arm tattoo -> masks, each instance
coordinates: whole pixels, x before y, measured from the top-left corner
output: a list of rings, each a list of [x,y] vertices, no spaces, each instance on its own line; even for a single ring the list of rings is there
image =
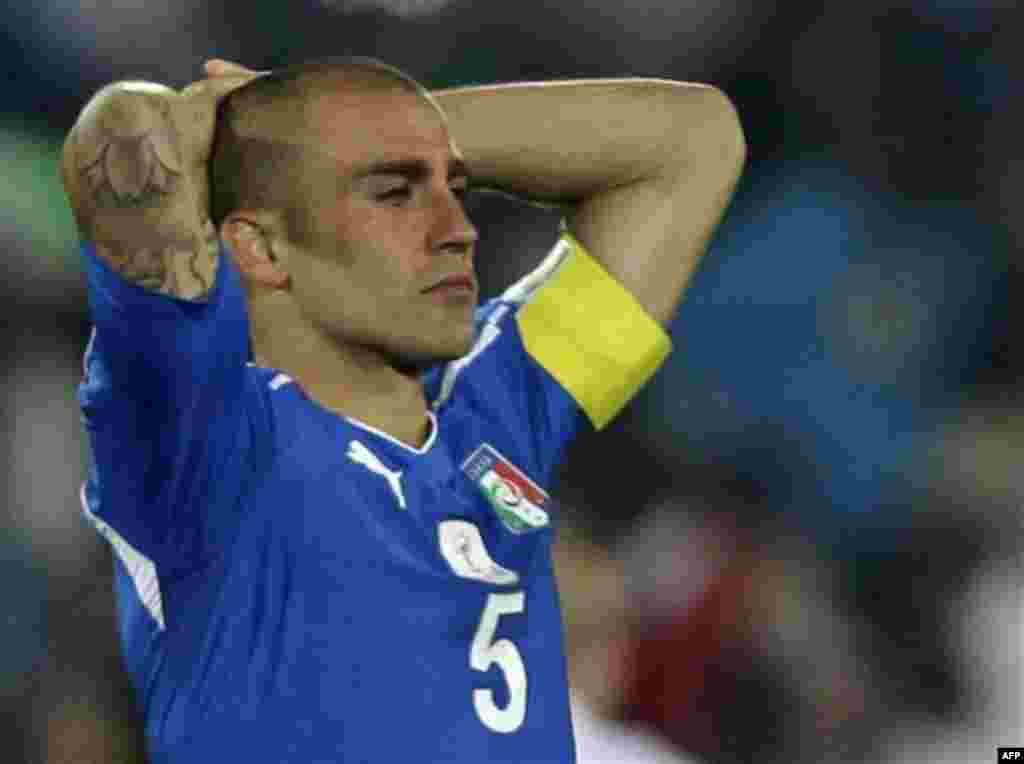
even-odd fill
[[[217,258],[219,247],[216,231],[212,223],[208,219],[204,226],[202,242],[189,249],[173,245],[160,248],[141,248],[128,251],[105,244],[97,244],[97,253],[116,271],[126,279],[151,291],[184,299],[205,301],[216,277]]]
[[[114,92],[83,117],[72,133],[74,141],[69,168],[77,179],[72,196],[79,225],[96,246],[97,253],[125,279],[151,291],[193,301],[203,301],[214,282],[219,246],[216,230],[206,214],[197,210],[196,188],[192,170],[186,166],[182,143],[168,102],[134,93]]]
[[[98,207],[146,207],[159,203],[160,199],[171,192],[181,172],[181,166],[175,155],[172,139],[167,126],[159,126],[138,135],[111,137],[98,147],[95,155],[78,166],[85,186]]]
[[[160,198],[170,193],[182,169],[177,146],[177,135],[165,108],[150,112],[137,108],[129,112],[125,109],[112,111],[102,117],[94,128],[79,136],[79,158],[78,169],[83,181],[83,185],[98,207],[143,207],[159,203]]]

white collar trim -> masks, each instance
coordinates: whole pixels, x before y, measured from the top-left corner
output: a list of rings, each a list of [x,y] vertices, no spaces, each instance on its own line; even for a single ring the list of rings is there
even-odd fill
[[[431,449],[437,438],[439,428],[437,419],[433,411],[427,410],[427,415],[431,425],[431,431],[425,443],[419,448],[415,448],[368,424],[349,416],[344,416],[345,420],[355,426],[379,437],[416,455],[424,455]]]

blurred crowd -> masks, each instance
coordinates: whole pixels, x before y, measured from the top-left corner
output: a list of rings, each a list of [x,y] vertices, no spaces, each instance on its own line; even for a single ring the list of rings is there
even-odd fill
[[[0,46],[9,73],[0,112],[0,291],[2,295],[0,416],[6,499],[0,509],[0,748],[6,761],[36,764],[142,763],[140,721],[118,651],[109,551],[79,515],[78,492],[88,458],[74,394],[89,324],[75,231],[61,189],[57,163],[62,138],[91,94],[111,79],[141,78],[182,86],[199,76],[203,57],[218,55],[262,69],[329,54],[371,55],[403,68],[429,86],[579,77],[652,76],[713,83],[733,97],[748,133],[749,163],[740,188],[672,328],[676,352],[609,431],[581,438],[571,451],[555,492],[564,525],[557,550],[581,763],[989,762],[998,746],[1024,745],[1024,564],[1022,530],[1024,416],[1019,253],[1024,243],[1024,104],[1016,55],[1024,7],[1008,0],[879,0],[809,2],[534,0],[505,4],[466,0],[142,1],[41,0],[9,9]],[[488,296],[531,268],[555,241],[556,213],[482,193],[470,199],[471,214],[481,231],[479,271]]]

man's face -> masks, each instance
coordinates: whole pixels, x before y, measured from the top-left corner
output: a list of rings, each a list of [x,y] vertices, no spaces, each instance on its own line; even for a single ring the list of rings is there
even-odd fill
[[[294,297],[307,321],[348,346],[382,353],[395,364],[421,366],[465,355],[471,344],[478,289],[472,263],[477,232],[465,215],[461,200],[468,180],[441,113],[432,104],[409,92],[397,91],[333,93],[314,102],[313,114],[321,135],[307,193],[311,238],[288,258]]]

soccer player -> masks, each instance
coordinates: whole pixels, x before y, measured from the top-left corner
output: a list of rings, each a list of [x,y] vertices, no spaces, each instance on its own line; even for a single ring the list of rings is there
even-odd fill
[[[583,428],[604,427],[670,352],[666,325],[737,183],[746,148],[730,101],[713,87],[651,78],[513,84],[429,92],[404,74],[373,60],[342,58],[257,75],[229,62],[207,62],[207,78],[179,92],[151,83],[115,82],[86,105],[65,143],[63,178],[80,229],[94,325],[79,394],[95,463],[81,494],[86,515],[114,547],[122,643],[143,711],[153,763],[333,764],[418,762],[566,764],[575,760],[558,599],[549,550],[556,524],[546,488],[567,442]],[[477,235],[461,204],[470,183],[565,206],[564,234],[540,266],[497,298],[478,307],[474,262]]]

